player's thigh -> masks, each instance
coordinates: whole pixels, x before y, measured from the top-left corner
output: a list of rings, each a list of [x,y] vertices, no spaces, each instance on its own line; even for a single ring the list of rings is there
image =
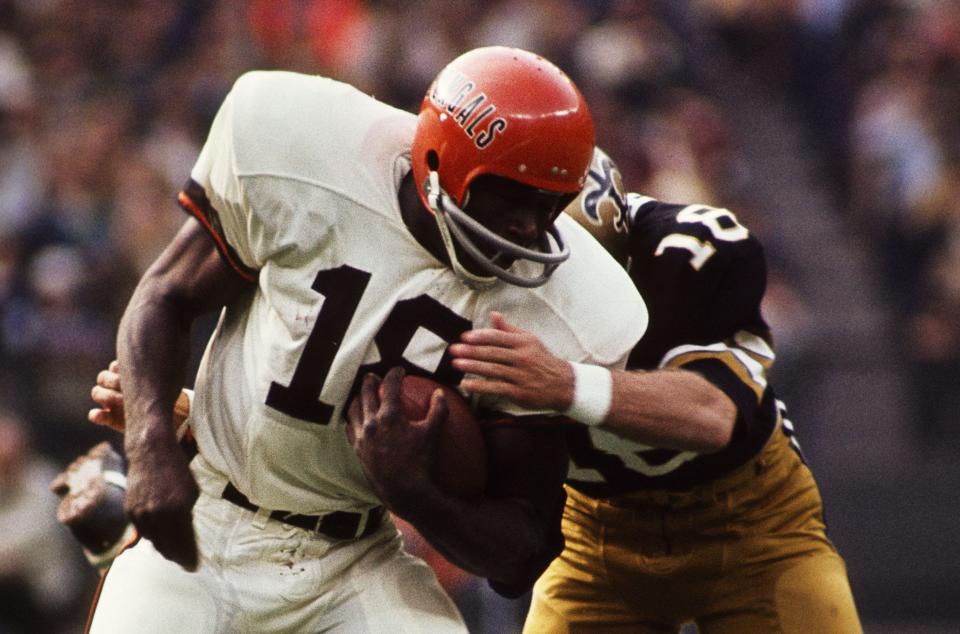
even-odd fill
[[[339,634],[362,634],[384,632],[409,633],[466,634],[467,628],[456,606],[440,585],[433,571],[421,560],[387,544],[384,548],[370,554],[357,563],[345,578],[338,605],[324,617],[325,624]]]
[[[216,603],[208,592],[202,574],[187,572],[178,565],[163,558],[147,540],[141,539],[137,544],[123,552],[106,571],[92,609],[90,632],[94,634],[130,633],[145,634],[178,632],[182,633],[201,632],[208,633],[216,630],[217,609]]]
[[[780,444],[768,446],[768,460],[761,459],[756,465],[761,468],[749,485],[728,492],[732,521],[739,531],[739,537],[731,546],[731,557],[726,571],[711,588],[709,606],[699,615],[698,623],[703,634],[721,634],[749,631],[784,633],[830,632],[855,633],[861,630],[844,563],[827,537],[819,491],[811,472],[788,447],[781,436]]]
[[[807,634],[813,632],[856,634],[862,631],[843,560],[831,549],[825,548],[817,551],[788,559],[769,568],[763,575],[752,580],[740,579],[739,605],[727,605],[713,615],[699,619],[700,634],[739,634],[743,632],[767,632],[781,634]]]
[[[534,586],[530,607],[523,629],[523,634],[559,634],[583,632],[600,632],[612,634],[659,634],[678,631],[678,627],[640,614],[622,602],[613,589],[606,585],[599,574],[591,574],[578,566],[573,566],[561,557],[554,560]]]
[[[636,515],[632,510],[615,507],[591,499],[570,489],[562,522],[565,545],[564,551],[550,565],[534,586],[530,607],[523,630],[525,634],[577,632],[643,633],[677,632],[673,619],[661,616],[670,611],[641,609],[638,597],[647,595],[645,583],[632,567],[633,558],[619,559],[616,552],[632,552],[630,543],[636,542],[637,533],[646,534],[650,527],[645,522],[635,523]],[[626,574],[610,574],[614,569]]]
[[[840,632],[854,634],[862,631],[843,560],[834,551],[811,558],[788,569],[777,579],[776,594],[776,610],[784,633],[818,632]]]

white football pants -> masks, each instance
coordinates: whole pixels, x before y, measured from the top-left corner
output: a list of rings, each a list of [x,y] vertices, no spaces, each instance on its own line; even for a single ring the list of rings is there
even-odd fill
[[[162,557],[145,538],[123,552],[106,572],[89,628],[93,634],[130,633],[338,632],[360,634],[394,632],[466,633],[467,629],[456,607],[439,585],[431,569],[423,561],[404,552],[399,533],[389,516],[371,536],[357,540],[337,541],[269,519],[261,529],[253,524],[254,513],[221,498],[213,492],[222,490],[224,482],[202,465],[199,456],[192,466],[202,492],[192,514],[201,559],[197,572],[190,573]]]

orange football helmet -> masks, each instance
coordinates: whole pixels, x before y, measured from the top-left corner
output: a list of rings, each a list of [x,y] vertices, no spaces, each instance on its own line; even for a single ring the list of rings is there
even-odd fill
[[[561,69],[534,53],[507,47],[487,47],[469,51],[448,64],[432,83],[422,103],[411,151],[412,168],[417,190],[425,206],[435,215],[454,269],[469,283],[484,285],[500,279],[522,286],[540,286],[569,254],[558,231],[552,225],[548,231],[555,245],[545,235],[539,249],[525,248],[495,234],[462,211],[470,185],[480,175],[500,176],[548,193],[575,195],[582,189],[594,149],[594,131],[592,117],[580,91]],[[545,265],[542,275],[523,278],[497,265],[476,246],[479,241],[514,259],[527,259]],[[491,277],[476,276],[462,269],[453,248],[454,242],[462,247]]]

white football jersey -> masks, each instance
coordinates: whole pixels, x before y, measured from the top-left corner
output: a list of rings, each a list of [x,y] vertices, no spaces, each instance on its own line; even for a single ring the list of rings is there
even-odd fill
[[[255,292],[240,305],[227,306],[209,343],[198,374],[192,419],[201,454],[257,505],[307,514],[367,508],[379,504],[344,433],[343,410],[367,370],[381,374],[394,365],[456,385],[463,376],[452,368],[446,346],[467,329],[488,325],[490,311],[501,311],[512,324],[536,332],[553,352],[572,360],[620,368],[647,325],[646,307],[625,272],[573,221],[563,216],[558,222],[573,254],[541,288],[525,289],[501,283],[483,291],[469,288],[411,236],[401,217],[397,190],[406,171],[417,117],[384,104],[344,84],[329,79],[284,72],[253,72],[240,77],[219,111],[191,176],[203,191],[184,203],[210,231],[231,265],[258,283]],[[480,404],[513,413],[529,413],[492,401]]]

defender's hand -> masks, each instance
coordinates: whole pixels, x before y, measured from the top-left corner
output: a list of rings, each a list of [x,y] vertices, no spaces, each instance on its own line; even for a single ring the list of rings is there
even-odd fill
[[[460,342],[448,347],[455,368],[479,378],[466,377],[461,382],[461,387],[469,393],[504,397],[523,407],[535,410],[545,409],[562,412],[570,406],[574,393],[574,373],[568,362],[553,355],[536,335],[508,323],[500,313],[492,312],[490,328],[472,330],[462,334]]]
[[[91,409],[88,413],[88,420],[93,423],[108,427],[122,433],[125,428],[125,417],[122,391],[121,387],[118,361],[114,360],[109,365],[108,369],[98,373],[96,384],[91,391],[91,397],[99,407]]]
[[[92,423],[108,427],[121,433],[125,432],[125,415],[120,373],[118,361],[114,360],[109,365],[108,369],[99,372],[96,380],[96,384],[91,391],[91,397],[99,406],[88,411],[88,420]],[[187,390],[183,390],[178,397],[174,409],[174,428],[179,430],[183,422],[189,416],[191,405]]]
[[[174,441],[168,445],[155,444],[135,458],[131,457],[128,474],[128,489],[125,504],[125,510],[141,535],[150,540],[158,551],[165,557],[179,564],[189,571],[195,570],[198,563],[198,553],[192,523],[192,509],[199,492],[180,447]]]
[[[106,442],[101,442],[74,461],[52,481],[50,488],[61,500],[56,513],[58,521],[68,527],[92,559],[104,558],[109,550],[118,551],[129,525],[123,508],[126,485],[126,467],[123,458]]]
[[[447,417],[447,402],[440,389],[432,395],[426,417],[421,420],[409,420],[404,413],[401,400],[401,386],[405,372],[396,366],[388,372],[382,381],[375,375],[369,374],[364,378],[360,393],[351,404],[348,411],[348,436],[361,462],[368,479],[386,505],[394,511],[402,511],[405,506],[415,502],[417,495],[425,489],[435,489],[430,474],[437,434]]]

